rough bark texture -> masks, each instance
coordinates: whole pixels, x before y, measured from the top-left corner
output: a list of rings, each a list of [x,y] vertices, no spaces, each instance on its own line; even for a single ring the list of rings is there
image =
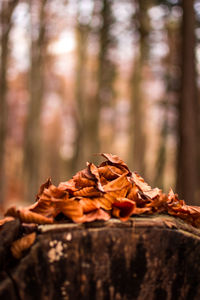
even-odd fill
[[[24,144],[24,177],[27,182],[28,191],[26,191],[26,198],[33,197],[35,194],[35,192],[38,188],[40,180],[39,175],[41,156],[40,157],[41,151],[40,152],[41,144],[41,114],[43,101],[44,87],[44,66],[46,50],[47,41],[46,30],[46,4],[48,0],[41,0],[38,10],[35,6],[37,3],[37,1],[31,1],[31,31],[32,36],[31,49],[30,68],[29,89],[30,95],[28,111],[25,131]],[[34,11],[36,12],[34,16]],[[36,28],[38,29],[36,32]]]
[[[182,74],[181,83],[181,90],[179,108],[179,136],[178,157],[177,180],[177,189],[179,196],[185,200],[189,205],[197,205],[198,203],[197,195],[198,185],[198,166],[197,162],[198,144],[198,99],[196,81],[195,58],[195,22],[194,1],[183,0],[182,3],[183,10],[182,33],[182,47],[181,51],[182,55],[181,74]]]
[[[136,15],[133,16],[133,29],[135,24],[135,20],[137,20],[139,33],[140,37],[138,47],[138,53],[134,61],[133,69],[131,79],[131,100],[130,121],[131,119],[130,128],[130,160],[129,164],[131,168],[135,170],[139,173],[145,175],[145,153],[146,139],[144,129],[145,111],[145,107],[142,82],[144,74],[144,69],[148,55],[148,39],[150,24],[149,25],[148,9],[150,5],[150,1],[144,0],[143,1],[139,0]]]
[[[112,219],[107,222],[95,222],[81,225],[71,224],[49,225],[39,226],[36,242],[19,262],[14,261],[1,270],[0,299],[74,299],[149,299],[200,299],[200,286],[199,282],[200,276],[200,231],[172,217],[162,216],[150,218],[134,218],[124,223]],[[16,222],[12,222],[15,229],[20,227]],[[0,234],[4,231],[5,236],[5,227]]]
[[[7,131],[8,108],[7,101],[7,71],[8,67],[9,49],[9,38],[10,32],[12,28],[12,15],[15,8],[18,2],[17,0],[10,1],[2,1],[0,9],[0,204],[2,204],[4,200],[5,172],[5,162],[4,164],[5,156],[5,147]]]

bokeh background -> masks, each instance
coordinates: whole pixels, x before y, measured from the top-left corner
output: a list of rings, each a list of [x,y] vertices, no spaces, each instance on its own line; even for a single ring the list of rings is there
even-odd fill
[[[98,158],[93,153],[106,152],[116,154],[127,162],[131,170],[137,171],[149,184],[161,187],[166,193],[171,186],[189,204],[200,205],[200,120],[199,116],[200,90],[200,1],[185,0],[46,0],[0,0],[0,208],[2,212],[9,205],[33,202],[39,186],[50,176],[54,184],[67,180],[77,171],[84,167],[86,161],[97,162]]]

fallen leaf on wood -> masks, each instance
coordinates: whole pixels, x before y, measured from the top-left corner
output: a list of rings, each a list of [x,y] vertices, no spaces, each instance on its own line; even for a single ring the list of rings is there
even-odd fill
[[[130,200],[126,198],[120,198],[122,199],[118,199],[118,201],[113,203],[112,206],[119,209],[119,217],[122,221],[126,221],[134,212],[136,205],[136,203],[135,202]]]
[[[76,222],[83,216],[83,208],[79,202],[78,200],[73,200],[71,201],[61,201],[58,204],[60,211],[61,212],[66,216]]]
[[[107,212],[101,209],[98,209],[96,210],[84,215],[82,219],[82,222],[91,222],[97,220],[102,220],[106,221],[110,219],[110,214]]]
[[[36,238],[36,233],[34,232],[32,233],[27,235],[13,242],[11,246],[11,250],[12,254],[16,259],[20,259],[22,256],[24,251],[30,248],[34,242]]]
[[[0,220],[0,227],[4,225],[5,223],[15,220],[15,218],[11,216],[7,216],[9,217],[5,217],[4,219]]]
[[[131,173],[128,167],[122,159],[115,155],[103,153],[102,155],[106,160],[97,166],[92,163],[87,163],[86,168],[79,171],[69,180],[61,183],[57,186],[53,185],[50,179],[42,184],[37,195],[37,201],[31,205],[22,209],[18,209],[14,206],[9,208],[5,214],[6,218],[0,221],[0,226],[6,222],[18,218],[23,224],[50,224],[66,218],[78,223],[88,222],[98,219],[106,220],[113,216],[125,221],[132,215],[163,213],[178,217],[196,227],[200,227],[200,207],[193,206],[189,206],[182,200],[170,189],[169,194],[165,195],[159,188],[151,188],[140,175],[135,172]],[[166,226],[172,226],[174,225],[167,221]]]

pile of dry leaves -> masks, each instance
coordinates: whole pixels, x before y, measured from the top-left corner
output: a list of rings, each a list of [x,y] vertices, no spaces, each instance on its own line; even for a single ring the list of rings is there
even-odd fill
[[[106,160],[97,167],[92,163],[87,163],[87,167],[83,170],[79,171],[73,178],[65,182],[61,182],[57,187],[51,183],[50,178],[42,185],[36,198],[36,202],[31,206],[24,208],[11,207],[6,211],[4,219],[0,221],[0,225],[17,217],[23,223],[45,224],[56,223],[67,219],[77,223],[90,222],[96,220],[108,220],[112,217],[116,217],[125,222],[130,216],[135,215],[161,213],[165,213],[176,216],[197,227],[200,227],[200,207],[190,206],[186,205],[183,200],[179,200],[177,195],[170,190],[168,195],[162,193],[160,189],[156,188],[152,189],[137,173],[131,172],[127,166],[120,158],[115,155],[109,154],[101,154]],[[31,242],[35,239],[33,233]]]
[[[120,158],[115,155],[109,154],[101,154],[106,160],[97,167],[92,163],[87,163],[87,167],[80,171],[69,180],[65,182],[61,182],[57,187],[51,183],[50,178],[41,186],[35,203],[28,207],[19,209],[12,207],[6,211],[5,216],[8,217],[18,218],[24,223],[47,224],[56,222],[56,218],[60,215],[59,219],[66,218],[78,223],[89,222],[96,220],[107,220],[114,216],[125,222],[132,215],[164,213],[180,217],[198,228],[200,225],[200,207],[188,206],[183,200],[179,200],[177,195],[171,190],[168,195],[162,193],[160,189],[156,188],[152,189],[137,173],[131,172],[127,166]],[[0,223],[1,224],[12,218],[4,218]]]

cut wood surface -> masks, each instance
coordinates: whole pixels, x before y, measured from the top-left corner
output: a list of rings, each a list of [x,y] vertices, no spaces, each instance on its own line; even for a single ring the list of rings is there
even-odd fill
[[[165,215],[148,217],[133,217],[124,223],[117,219],[80,224],[69,223],[41,225],[31,228],[25,227],[16,220],[4,224],[0,232],[0,243],[1,265],[0,279],[0,299],[38,299],[67,299],[72,300],[85,299],[106,299],[118,300],[135,299],[157,299],[161,300],[168,299],[200,299],[200,230],[188,224],[177,218]],[[23,252],[20,259],[12,258],[11,245],[25,230],[37,232],[35,243],[27,251]]]

